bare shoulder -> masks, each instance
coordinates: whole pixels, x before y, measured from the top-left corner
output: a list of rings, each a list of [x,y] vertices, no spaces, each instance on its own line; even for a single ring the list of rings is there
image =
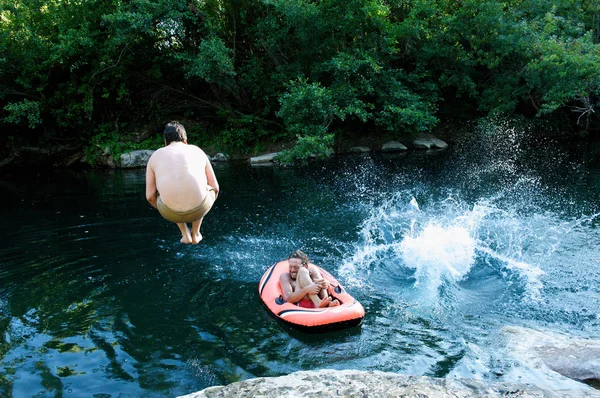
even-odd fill
[[[199,156],[205,159],[208,159],[208,157],[204,151],[199,147],[195,145],[191,144],[188,144],[189,151],[194,153],[195,156]]]
[[[190,144],[188,144],[188,148],[191,148],[191,150],[199,152],[204,153],[204,152],[201,148],[196,145]]]
[[[160,157],[166,149],[165,147],[161,147],[154,151],[151,156],[150,159],[158,157]]]
[[[282,273],[280,276],[280,283],[289,283],[290,279],[290,277],[289,273]]]
[[[147,163],[148,168],[149,167],[153,167],[157,159],[159,159],[162,155],[162,150],[165,148],[159,148],[152,153]]]

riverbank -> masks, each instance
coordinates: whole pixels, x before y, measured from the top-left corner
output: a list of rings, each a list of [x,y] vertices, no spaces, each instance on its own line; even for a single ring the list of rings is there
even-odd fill
[[[294,397],[313,398],[336,397],[359,397],[363,398],[376,397],[463,398],[481,397],[486,398],[514,397],[527,398],[600,398],[600,392],[595,392],[589,389],[551,391],[538,388],[531,384],[507,383],[486,383],[480,380],[451,378],[437,378],[422,376],[411,376],[379,371],[333,370],[328,369],[317,371],[302,371],[279,377],[265,377],[247,380],[223,386],[210,387],[201,391],[183,396],[178,398],[265,397]]]
[[[86,148],[76,148],[56,147],[49,149],[34,147],[24,147],[14,148],[9,156],[0,162],[0,171],[19,168],[42,167],[62,168],[66,169],[95,167],[102,168],[137,168],[144,167],[156,147],[146,147],[142,149],[128,150],[122,153],[112,150],[110,145],[96,147],[92,161]],[[390,134],[380,136],[356,137],[337,140],[331,154],[365,153],[372,152],[403,152],[411,150],[446,149],[449,144],[432,134],[425,134],[394,139]],[[270,163],[276,155],[280,154],[284,151],[294,147],[296,141],[286,141],[275,143],[262,143],[253,150],[246,152],[220,150],[218,146],[210,145],[204,145],[197,140],[187,139],[190,143],[200,146],[207,154],[212,161],[240,160],[258,164]]]
[[[489,129],[493,136],[495,129],[514,129],[518,136],[517,144],[522,145],[527,144],[543,145],[548,139],[565,142],[594,142],[594,137],[586,137],[557,130],[539,121],[526,121],[522,119],[508,118],[497,120],[493,118],[469,121],[458,119],[449,119],[442,121],[431,133],[413,134],[389,131],[360,131],[356,130],[337,132],[331,149],[334,154],[362,153],[367,152],[398,152],[427,149],[443,149],[447,146],[453,146],[473,139],[473,134],[477,128]],[[46,168],[61,169],[143,167],[148,156],[161,145],[163,125],[154,123],[142,126],[121,135],[119,141],[103,141],[95,143],[73,141],[69,144],[59,143],[50,144],[32,142],[25,146],[13,145],[1,149],[5,156],[0,162],[0,173],[5,173],[15,170]],[[183,119],[182,122],[188,132],[188,141],[192,144],[200,146],[210,157],[217,161],[228,160],[247,160],[267,154],[277,153],[293,148],[297,143],[296,139],[258,140],[243,147],[224,142],[198,121]]]
[[[502,328],[500,337],[505,343],[507,358],[521,361],[533,370],[527,378],[523,377],[524,383],[504,382],[493,382],[449,376],[444,378],[421,376],[412,376],[390,372],[350,370],[335,370],[301,371],[278,377],[262,377],[242,381],[223,386],[210,387],[198,392],[186,395],[180,398],[206,398],[246,396],[251,397],[393,397],[430,397],[434,398],[479,397],[534,397],[557,398],[600,397],[598,387],[600,380],[600,341],[540,330],[512,326]],[[547,380],[542,386],[535,384],[541,380]],[[558,383],[554,386],[550,379]]]

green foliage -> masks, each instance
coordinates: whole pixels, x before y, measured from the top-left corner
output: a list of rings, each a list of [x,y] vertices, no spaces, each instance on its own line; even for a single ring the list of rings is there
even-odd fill
[[[534,87],[541,101],[540,114],[550,113],[568,104],[573,104],[580,115],[587,114],[593,110],[593,103],[591,98],[597,98],[600,93],[600,47],[593,43],[591,33],[589,33],[576,40],[565,41],[554,39],[544,41],[539,49],[541,56],[529,62],[526,70],[525,77],[529,84]]]
[[[119,134],[112,124],[107,123],[97,127],[96,133],[92,138],[89,145],[85,147],[85,152],[87,160],[91,165],[95,165],[99,157],[106,151],[114,155],[114,153],[120,151]]]
[[[36,135],[41,145],[45,136],[80,139],[81,145],[101,146],[109,143],[117,153],[128,138],[111,131],[115,125],[135,125],[184,115],[223,133],[214,136],[215,143],[244,153],[260,143],[294,138],[324,140],[332,128],[361,127],[365,131],[391,131],[398,135],[431,131],[437,125],[441,104],[446,115],[460,112],[475,116],[501,112],[549,118],[556,114],[570,116],[572,125],[594,130],[600,128],[595,110],[600,99],[600,6],[597,0],[526,0],[496,1],[466,0],[319,0],[209,0],[201,2],[188,0],[101,0],[68,2],[56,0],[16,0],[0,6],[0,139],[26,140]]]
[[[204,80],[209,83],[216,83],[222,85],[233,85],[233,79],[236,74],[233,63],[232,52],[219,37],[211,37],[203,40],[199,46],[197,54],[182,54],[177,57],[186,63],[185,70],[187,71],[186,76],[189,78],[198,78]]]
[[[123,151],[119,154],[119,158],[122,153],[124,153],[136,150],[153,149],[158,149],[164,145],[164,138],[162,134],[158,134],[148,138],[142,141],[135,143],[137,142],[126,141]]]
[[[225,127],[214,139],[211,143],[215,146],[230,151],[247,154],[262,141],[273,141],[280,137],[269,130],[264,120],[259,118],[247,115],[243,115],[234,119],[229,118]]]
[[[318,136],[324,134],[332,121],[336,112],[336,108],[330,90],[323,87],[318,83],[308,83],[305,79],[290,83],[288,92],[284,93],[280,98],[281,107],[277,115],[283,119],[286,126],[290,133],[297,135]]]
[[[32,101],[25,99],[17,103],[10,103],[3,108],[8,114],[4,120],[9,123],[20,124],[26,124],[31,130],[38,126],[42,122],[40,114],[40,103],[37,101]]]
[[[406,133],[428,131],[437,124],[435,86],[427,82],[427,76],[421,72],[405,73],[401,67],[399,45],[401,31],[393,22],[392,8],[380,1],[352,1],[348,3],[331,1],[322,3],[312,21],[310,35],[324,38],[314,41],[318,54],[313,53],[307,56],[314,60],[305,78],[294,80],[288,85],[288,91],[279,96],[281,107],[277,115],[282,118],[287,128],[294,134],[317,136],[325,134],[333,122],[339,123],[348,120],[357,120],[363,123],[373,122],[382,129],[394,131],[399,135]]]
[[[162,134],[158,134],[152,137],[146,139],[140,142],[134,142],[121,134],[116,128],[114,124],[108,123],[97,126],[96,133],[92,138],[89,145],[86,146],[84,150],[89,164],[94,166],[97,162],[99,157],[105,154],[109,154],[118,162],[123,154],[131,151],[145,149],[155,149],[164,145],[164,138]]]
[[[327,134],[320,136],[298,136],[296,144],[292,149],[282,151],[275,159],[276,162],[283,165],[304,164],[311,158],[325,158],[329,156],[333,153],[332,147],[334,143],[334,134]]]

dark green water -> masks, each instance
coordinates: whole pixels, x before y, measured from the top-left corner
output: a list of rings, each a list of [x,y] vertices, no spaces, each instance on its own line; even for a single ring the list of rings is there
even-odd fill
[[[473,377],[493,381],[525,381],[552,388],[574,388],[575,382],[532,374],[528,363],[509,355],[500,340],[502,326],[510,325],[539,328],[593,339],[600,335],[600,258],[598,222],[600,191],[600,170],[590,158],[588,148],[516,148],[504,137],[505,146],[484,140],[435,153],[414,153],[393,157],[371,156],[343,157],[301,169],[253,168],[241,163],[215,167],[222,192],[202,228],[205,239],[199,246],[180,245],[177,228],[163,219],[144,200],[144,170],[125,171],[45,172],[35,175],[6,177],[0,184],[2,197],[0,241],[0,396],[134,397],[175,396],[248,378],[323,368],[377,370],[443,377]],[[363,305],[367,313],[362,327],[323,335],[306,335],[288,330],[268,315],[257,296],[257,284],[266,267],[298,248],[305,250],[315,262],[330,270]]]

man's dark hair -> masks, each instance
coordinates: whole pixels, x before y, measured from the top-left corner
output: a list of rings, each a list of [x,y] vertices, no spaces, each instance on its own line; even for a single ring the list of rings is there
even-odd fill
[[[301,260],[303,264],[308,264],[309,260],[309,258],[305,253],[300,250],[295,250],[288,258],[288,260],[294,258],[299,259]]]
[[[179,123],[175,121],[166,124],[164,131],[164,137],[166,145],[168,145],[172,142],[185,142],[187,139],[185,128]]]

